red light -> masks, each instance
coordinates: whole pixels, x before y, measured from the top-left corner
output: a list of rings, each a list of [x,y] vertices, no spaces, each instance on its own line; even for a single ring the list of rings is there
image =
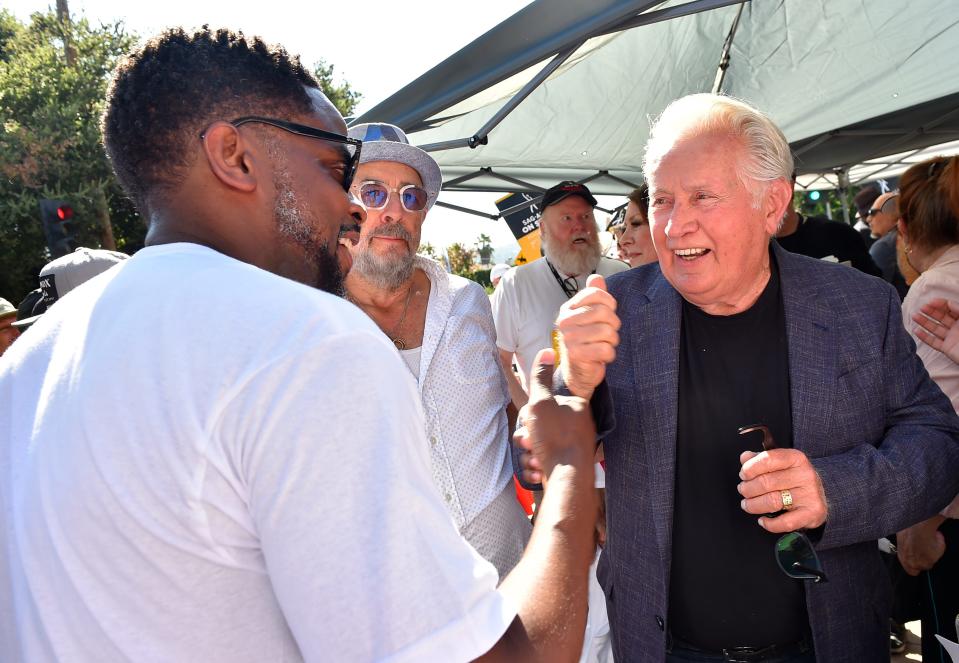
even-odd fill
[[[64,205],[57,208],[57,215],[60,220],[63,221],[71,219],[73,215],[73,208],[67,205]]]

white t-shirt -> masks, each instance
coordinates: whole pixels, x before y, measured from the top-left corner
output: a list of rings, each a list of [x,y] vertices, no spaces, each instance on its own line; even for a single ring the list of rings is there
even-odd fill
[[[539,350],[551,347],[551,333],[560,308],[568,299],[561,286],[556,280],[545,259],[541,258],[506,272],[492,296],[492,309],[497,337],[497,346],[502,350],[515,353],[524,381],[524,385],[528,385],[532,364]],[[628,264],[603,256],[595,272],[606,277],[629,268]],[[578,291],[586,286],[586,276],[576,279]]]
[[[0,360],[0,600],[0,661],[372,661],[470,660],[490,649],[516,614],[496,589],[497,573],[458,534],[431,478],[422,412],[412,378],[393,347],[361,311],[342,300],[193,244],[151,247],[63,297]]]

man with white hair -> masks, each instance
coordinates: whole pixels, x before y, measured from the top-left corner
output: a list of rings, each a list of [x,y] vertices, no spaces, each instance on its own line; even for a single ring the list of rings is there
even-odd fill
[[[599,277],[564,306],[557,321],[566,349],[562,368],[569,391],[592,400],[606,457],[608,537],[598,574],[606,594],[616,660],[637,661],[888,661],[889,582],[875,540],[940,511],[959,490],[959,422],[948,400],[926,374],[900,321],[899,297],[888,284],[850,269],[786,252],[771,240],[791,199],[792,157],[783,134],[768,118],[743,102],[703,93],[672,102],[652,128],[643,168],[650,186],[651,229],[659,261],[610,278],[608,289]],[[535,459],[525,458],[528,481],[538,478]]]
[[[540,349],[550,347],[554,321],[561,305],[585,286],[587,276],[594,273],[606,276],[628,269],[628,265],[614,259],[603,257],[593,210],[597,201],[585,185],[570,181],[564,181],[547,190],[541,198],[540,232],[544,257],[506,272],[492,296],[492,304],[500,358],[506,375],[514,405],[519,409],[526,403],[526,392],[511,369],[514,354],[524,382],[528,385],[533,358]]]
[[[368,210],[358,244],[351,248],[354,264],[345,282],[349,299],[361,308],[393,342],[418,384],[426,418],[432,476],[462,536],[505,577],[521,558],[532,529],[513,487],[506,410],[510,395],[500,370],[488,297],[480,284],[447,272],[436,261],[416,254],[427,213],[438,196],[442,181],[439,165],[428,153],[410,144],[399,126],[375,122],[351,127],[348,136],[365,141],[352,189]]]

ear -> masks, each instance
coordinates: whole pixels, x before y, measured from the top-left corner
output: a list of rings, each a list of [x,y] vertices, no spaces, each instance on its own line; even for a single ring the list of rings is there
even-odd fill
[[[770,236],[776,235],[788,206],[792,204],[793,188],[786,178],[780,178],[769,183],[762,203],[763,207],[765,228]]]
[[[900,216],[897,220],[896,224],[899,237],[905,242],[908,242],[908,237],[906,227],[901,217]]]
[[[213,123],[204,133],[202,139],[203,151],[210,169],[216,178],[227,187],[247,193],[254,191],[257,186],[255,154],[251,150],[250,142],[244,140],[237,128],[226,122]]]

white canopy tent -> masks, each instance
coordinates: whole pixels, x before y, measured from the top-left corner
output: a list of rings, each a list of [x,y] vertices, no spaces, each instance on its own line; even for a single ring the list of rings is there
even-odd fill
[[[959,150],[959,2],[950,0],[698,0],[658,2],[647,0],[537,0],[354,121],[389,121],[406,129],[414,143],[432,152],[444,172],[444,191],[537,191],[565,179],[584,181],[599,194],[624,194],[642,180],[641,163],[650,121],[673,99],[691,93],[719,89],[766,111],[780,126],[793,146],[802,187],[831,188],[897,174],[932,145],[952,143],[931,153]]]

